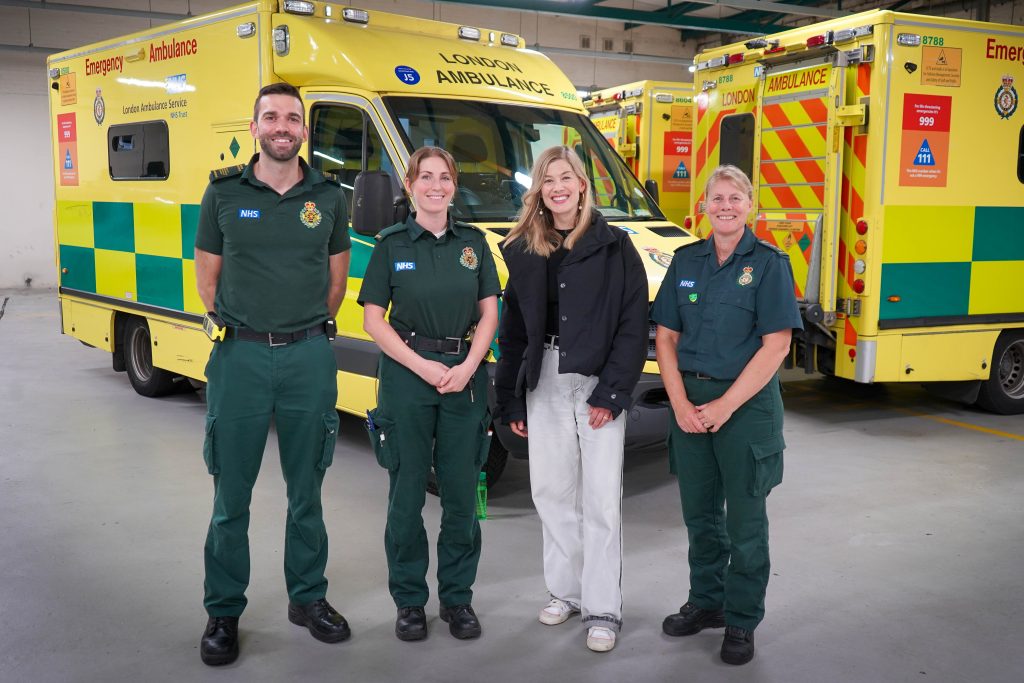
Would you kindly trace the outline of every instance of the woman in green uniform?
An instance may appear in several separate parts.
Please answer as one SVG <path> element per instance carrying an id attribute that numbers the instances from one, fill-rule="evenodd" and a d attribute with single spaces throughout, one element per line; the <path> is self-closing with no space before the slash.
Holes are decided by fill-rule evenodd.
<path id="1" fill-rule="evenodd" d="M 475 513 L 475 496 L 479 473 L 487 452 L 490 417 L 487 404 L 488 375 L 482 364 L 497 328 L 497 296 L 501 290 L 486 238 L 478 228 L 452 220 L 447 211 L 456 189 L 457 173 L 452 155 L 437 147 L 424 147 L 411 155 L 404 183 L 413 200 L 416 212 L 407 220 L 381 231 L 367 267 L 358 301 L 364 306 L 364 328 L 381 349 L 378 405 L 368 419 L 377 459 L 388 470 L 390 481 L 385 546 L 389 569 L 389 589 L 398 609 L 395 633 L 400 640 L 421 640 L 427 635 L 424 607 L 429 594 L 426 579 L 429 549 L 422 517 L 428 472 L 434 465 L 443 513 L 437 547 L 440 615 L 457 639 L 477 638 L 482 630 L 470 603 L 481 547 L 480 528 Z"/>
<path id="2" fill-rule="evenodd" d="M 690 591 L 686 604 L 664 620 L 663 631 L 670 636 L 687 636 L 706 628 L 727 627 L 721 650 L 722 661 L 738 665 L 750 661 L 754 653 L 753 632 L 764 616 L 764 598 L 770 569 L 766 496 L 783 479 L 783 413 L 777 370 L 789 351 L 792 330 L 802 328 L 788 255 L 758 239 L 745 224 L 753 206 L 753 188 L 745 173 L 733 166 L 719 166 L 708 179 L 705 198 L 713 236 L 677 250 L 653 306 L 652 317 L 657 324 L 656 343 L 657 359 L 675 418 L 669 437 L 670 463 L 678 479 L 689 546 Z"/>

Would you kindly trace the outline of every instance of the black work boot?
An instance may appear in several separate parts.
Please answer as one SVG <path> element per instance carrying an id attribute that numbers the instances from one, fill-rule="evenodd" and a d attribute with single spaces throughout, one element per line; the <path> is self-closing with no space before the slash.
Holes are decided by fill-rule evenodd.
<path id="1" fill-rule="evenodd" d="M 404 641 L 412 641 L 421 640 L 427 637 L 427 630 L 425 613 L 423 607 L 405 607 L 397 609 L 397 616 L 395 626 L 395 633 L 397 638 Z"/>
<path id="2" fill-rule="evenodd" d="M 662 627 L 665 634 L 673 637 L 693 635 L 705 628 L 721 628 L 725 626 L 724 614 L 722 609 L 712 610 L 705 610 L 688 602 L 681 607 L 679 612 L 668 616 L 664 619 Z"/>
<path id="3" fill-rule="evenodd" d="M 726 663 L 734 665 L 740 665 L 748 663 L 754 657 L 754 632 L 738 627 L 727 625 L 720 655 L 722 660 Z"/>
<path id="4" fill-rule="evenodd" d="M 313 602 L 303 605 L 289 603 L 288 612 L 288 618 L 294 624 L 307 627 L 313 637 L 323 642 L 334 643 L 346 640 L 351 634 L 349 626 L 345 618 L 330 605 L 324 597 Z"/>
<path id="5" fill-rule="evenodd" d="M 239 617 L 209 617 L 207 625 L 201 640 L 200 649 L 201 661 L 210 666 L 217 666 L 229 664 L 236 660 L 239 654 L 238 633 Z"/>
<path id="6" fill-rule="evenodd" d="M 471 639 L 479 637 L 482 631 L 480 623 L 472 607 L 468 604 L 447 607 L 442 605 L 440 609 L 440 619 L 449 624 L 450 634 L 459 639 Z"/>

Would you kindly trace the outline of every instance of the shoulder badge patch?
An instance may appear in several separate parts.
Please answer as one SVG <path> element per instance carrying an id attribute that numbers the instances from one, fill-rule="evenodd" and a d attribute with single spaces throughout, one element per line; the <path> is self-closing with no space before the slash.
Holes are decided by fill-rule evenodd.
<path id="1" fill-rule="evenodd" d="M 299 216 L 301 221 L 307 228 L 312 229 L 316 228 L 320 223 L 322 219 L 321 213 L 316 207 L 315 201 L 306 201 L 304 206 L 300 211 Z"/>
<path id="2" fill-rule="evenodd" d="M 479 268 L 479 261 L 477 255 L 472 247 L 465 247 L 462 251 L 462 253 L 459 259 L 459 263 L 463 266 L 471 270 L 475 270 Z"/>
<path id="3" fill-rule="evenodd" d="M 246 165 L 236 165 L 212 170 L 210 173 L 210 180 L 215 181 L 234 176 L 239 175 L 244 171 Z"/>

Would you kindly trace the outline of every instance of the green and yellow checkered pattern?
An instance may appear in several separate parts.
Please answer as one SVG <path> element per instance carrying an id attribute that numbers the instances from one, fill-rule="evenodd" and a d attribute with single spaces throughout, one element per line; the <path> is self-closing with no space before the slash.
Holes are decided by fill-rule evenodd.
<path id="1" fill-rule="evenodd" d="M 194 204 L 57 201 L 57 232 L 61 285 L 67 288 L 179 311 L 202 312 L 203 308 L 195 286 L 194 243 L 200 205 Z"/>
<path id="2" fill-rule="evenodd" d="M 1023 312 L 1024 306 L 1024 211 L 1021 207 L 925 206 L 890 206 L 885 209 L 884 237 L 880 297 L 880 320 L 958 317 Z M 898 295 L 899 301 L 888 301 Z"/>

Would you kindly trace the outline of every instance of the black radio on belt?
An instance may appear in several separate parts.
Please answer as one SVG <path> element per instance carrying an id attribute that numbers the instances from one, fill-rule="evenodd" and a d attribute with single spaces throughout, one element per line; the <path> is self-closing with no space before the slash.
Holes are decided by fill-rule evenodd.
<path id="1" fill-rule="evenodd" d="M 216 342 L 224 340 L 228 328 L 222 318 L 213 311 L 208 311 L 203 319 L 203 327 L 204 331 L 210 340 Z"/>
<path id="2" fill-rule="evenodd" d="M 336 336 L 336 329 L 337 331 L 336 321 L 334 318 L 330 318 L 325 321 L 324 326 L 325 333 L 329 341 L 333 341 Z"/>

